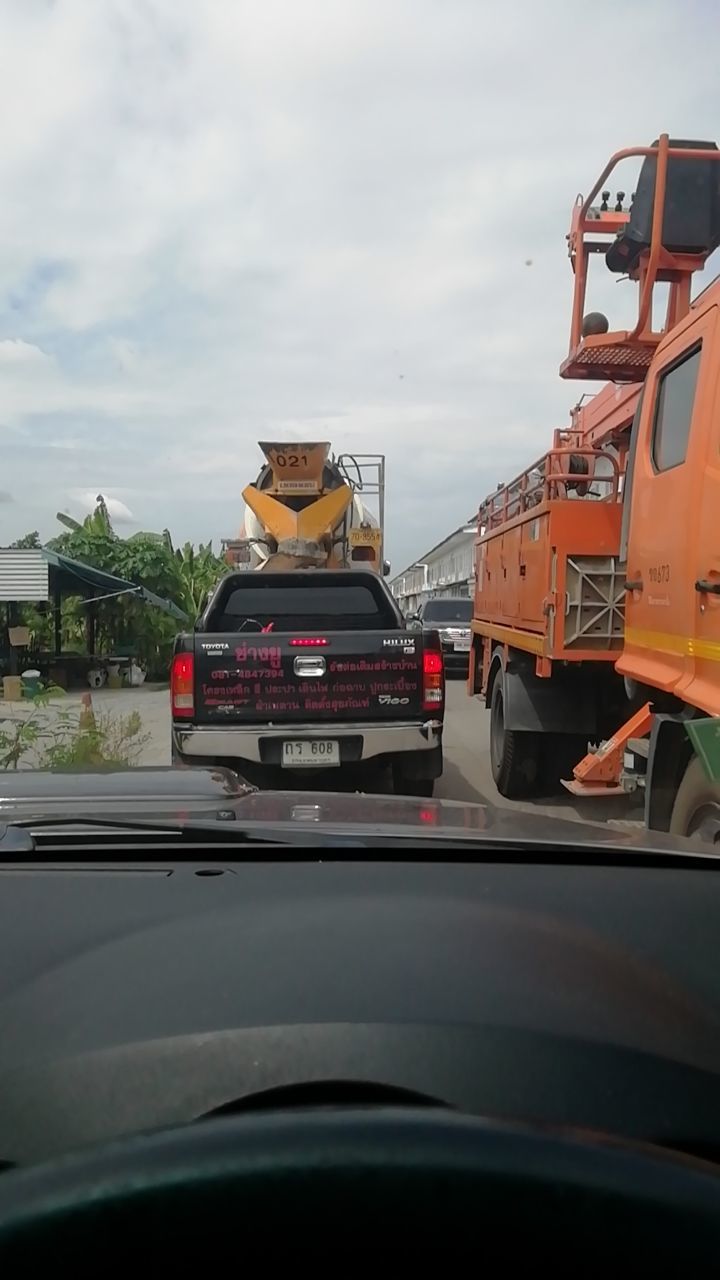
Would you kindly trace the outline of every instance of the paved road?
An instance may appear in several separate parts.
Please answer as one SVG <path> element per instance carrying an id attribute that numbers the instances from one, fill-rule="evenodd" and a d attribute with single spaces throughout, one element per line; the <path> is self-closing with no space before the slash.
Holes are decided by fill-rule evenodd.
<path id="1" fill-rule="evenodd" d="M 447 703 L 445 737 L 445 769 L 435 794 L 441 798 L 487 803 L 532 811 L 549 815 L 578 818 L 590 821 L 606 821 L 610 819 L 636 819 L 641 816 L 637 808 L 631 809 L 626 798 L 578 801 L 570 795 L 554 798 L 552 804 L 546 801 L 510 802 L 499 795 L 492 779 L 489 757 L 489 730 L 490 716 L 481 701 L 467 697 L 464 681 L 449 681 L 447 688 Z"/>

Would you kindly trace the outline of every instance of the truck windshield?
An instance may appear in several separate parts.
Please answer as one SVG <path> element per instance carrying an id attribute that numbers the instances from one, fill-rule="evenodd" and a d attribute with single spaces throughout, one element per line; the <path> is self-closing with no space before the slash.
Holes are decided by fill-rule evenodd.
<path id="1" fill-rule="evenodd" d="M 281 585 L 249 582 L 229 592 L 217 611 L 212 611 L 206 622 L 206 629 L 210 631 L 236 631 L 251 619 L 264 626 L 272 624 L 275 631 L 306 630 L 317 626 L 335 630 L 357 629 L 370 630 L 392 624 L 392 616 L 382 609 L 372 590 L 364 584 L 338 585 L 337 580 L 324 584 L 300 582 L 296 585 L 284 578 Z"/>
<path id="2" fill-rule="evenodd" d="M 472 618 L 472 602 L 468 599 L 448 599 L 434 601 L 428 604 L 423 611 L 423 620 L 441 623 L 449 622 L 469 623 Z"/>

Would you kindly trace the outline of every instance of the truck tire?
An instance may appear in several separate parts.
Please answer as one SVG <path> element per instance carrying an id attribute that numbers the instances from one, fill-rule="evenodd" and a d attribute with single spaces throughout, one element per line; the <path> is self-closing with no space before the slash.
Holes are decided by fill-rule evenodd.
<path id="1" fill-rule="evenodd" d="M 434 792 L 435 783 L 435 779 L 412 779 L 406 778 L 401 775 L 394 774 L 393 779 L 393 790 L 396 795 L 403 795 L 411 797 L 424 797 L 431 798 Z"/>
<path id="2" fill-rule="evenodd" d="M 428 752 L 422 752 L 397 760 L 392 767 L 393 790 L 395 794 L 417 797 L 432 797 L 436 780 L 443 773 L 443 758 L 442 747 L 439 746 Z"/>
<path id="3" fill-rule="evenodd" d="M 507 730 L 505 725 L 502 677 L 498 675 L 492 689 L 490 712 L 490 756 L 492 776 L 499 792 L 504 798 L 513 799 L 527 797 L 536 793 L 540 774 L 539 760 L 540 752 L 539 735 L 533 732 Z"/>
<path id="4" fill-rule="evenodd" d="M 710 844 L 720 844 L 720 784 L 711 782 L 707 778 L 699 758 L 695 754 L 690 761 L 677 791 L 670 818 L 669 833 L 681 836 L 692 836 Z"/>

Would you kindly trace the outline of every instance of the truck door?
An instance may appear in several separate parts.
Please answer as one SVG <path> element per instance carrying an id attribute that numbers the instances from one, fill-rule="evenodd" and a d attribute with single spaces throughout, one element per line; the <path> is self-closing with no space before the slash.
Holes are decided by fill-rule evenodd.
<path id="1" fill-rule="evenodd" d="M 678 692 L 695 676 L 690 624 L 696 613 L 695 562 L 704 457 L 704 444 L 700 409 L 712 374 L 710 358 L 703 358 L 704 349 L 709 346 L 715 311 L 703 314 L 663 347 L 648 376 L 633 465 L 633 484 L 627 562 L 625 648 L 617 670 L 649 685 Z"/>
<path id="2" fill-rule="evenodd" d="M 720 367 L 718 306 L 710 308 L 708 331 L 705 343 L 707 367 L 698 390 L 698 400 L 695 414 L 699 444 L 702 448 L 702 458 L 698 460 L 700 479 L 697 531 L 689 564 L 694 592 L 690 631 L 694 654 L 693 679 L 684 692 L 689 701 L 712 714 L 720 715 Z"/>

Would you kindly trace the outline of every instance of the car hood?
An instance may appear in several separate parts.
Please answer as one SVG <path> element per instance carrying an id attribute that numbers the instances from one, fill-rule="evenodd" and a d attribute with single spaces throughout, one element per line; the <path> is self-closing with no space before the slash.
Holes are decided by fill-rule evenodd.
<path id="1" fill-rule="evenodd" d="M 499 841 L 609 846 L 635 850 L 683 851 L 698 853 L 698 845 L 636 827 L 618 827 L 557 818 L 526 810 L 457 801 L 355 793 L 257 791 L 240 782 L 232 771 L 221 768 L 190 770 L 161 767 L 118 770 L 59 771 L 21 771 L 0 775 L 0 824 L 56 817 L 86 819 L 120 817 L 151 821 L 234 820 L 248 828 L 342 833 L 348 835 L 402 835 Z M 712 846 L 702 846 L 702 852 L 712 854 Z"/>
<path id="2" fill-rule="evenodd" d="M 237 817 L 244 823 L 267 824 L 274 827 L 289 826 L 306 828 L 313 825 L 320 831 L 337 830 L 349 834 L 386 834 L 397 837 L 403 834 L 499 841 L 511 843 L 540 842 L 573 847 L 579 844 L 619 847 L 640 850 L 712 852 L 712 846 L 700 846 L 637 826 L 619 827 L 553 817 L 520 809 L 450 800 L 362 794 L 279 792 L 257 792 L 244 798 L 237 806 Z"/>

